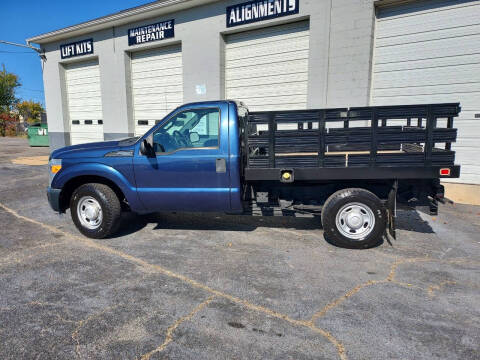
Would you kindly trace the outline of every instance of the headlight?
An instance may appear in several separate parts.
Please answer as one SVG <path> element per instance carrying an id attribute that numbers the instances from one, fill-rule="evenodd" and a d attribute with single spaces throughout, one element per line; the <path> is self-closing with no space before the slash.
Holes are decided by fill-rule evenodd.
<path id="1" fill-rule="evenodd" d="M 62 160 L 60 159 L 51 159 L 49 162 L 48 167 L 49 165 L 49 186 L 51 186 L 53 180 L 56 174 L 61 170 L 62 166 Z"/>

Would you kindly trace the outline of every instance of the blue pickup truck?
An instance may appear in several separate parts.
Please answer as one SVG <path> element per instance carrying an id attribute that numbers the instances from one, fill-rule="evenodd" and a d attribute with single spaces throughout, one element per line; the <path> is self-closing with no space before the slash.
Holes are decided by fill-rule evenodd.
<path id="1" fill-rule="evenodd" d="M 81 233 L 92 238 L 103 238 L 113 234 L 121 224 L 121 211 L 131 211 L 141 214 L 163 211 L 193 211 L 265 216 L 317 216 L 321 219 L 326 239 L 339 246 L 358 248 L 374 246 L 385 236 L 395 236 L 395 211 L 397 204 L 427 207 L 433 215 L 444 198 L 440 178 L 458 177 L 461 169 L 455 163 L 451 143 L 457 139 L 453 121 L 460 111 L 459 103 L 444 104 L 250 112 L 243 103 L 225 100 L 186 104 L 174 110 L 141 137 L 69 146 L 53 151 L 50 156 L 48 198 L 53 211 L 64 212 L 69 208 L 74 223 Z"/>

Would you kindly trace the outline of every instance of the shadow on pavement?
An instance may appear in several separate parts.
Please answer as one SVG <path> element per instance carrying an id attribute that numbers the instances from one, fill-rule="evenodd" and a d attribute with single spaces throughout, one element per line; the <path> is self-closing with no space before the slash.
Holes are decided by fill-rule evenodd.
<path id="1" fill-rule="evenodd" d="M 420 216 L 418 212 L 413 210 L 402 210 L 397 210 L 396 228 L 399 230 L 404 230 L 416 232 L 421 233 L 429 233 L 427 234 L 434 233 L 432 227 L 428 223 L 428 222 L 423 220 Z"/>
<path id="2" fill-rule="evenodd" d="M 155 224 L 153 230 L 187 230 L 240 231 L 253 231 L 260 227 L 283 229 L 308 230 L 321 230 L 322 228 L 319 217 L 307 218 L 285 217 L 257 217 L 245 215 L 230 215 L 219 213 L 162 213 L 164 212 L 145 215 L 140 215 L 133 213 L 124 213 L 122 216 L 122 224 L 119 230 L 112 238 L 116 238 L 134 233 L 142 229 L 149 224 Z M 434 231 L 426 221 L 424 221 L 416 211 L 406 210 L 399 210 L 397 213 L 397 220 L 396 225 L 398 230 L 404 230 L 422 233 L 433 233 Z M 376 245 L 380 247 L 383 241 Z"/>

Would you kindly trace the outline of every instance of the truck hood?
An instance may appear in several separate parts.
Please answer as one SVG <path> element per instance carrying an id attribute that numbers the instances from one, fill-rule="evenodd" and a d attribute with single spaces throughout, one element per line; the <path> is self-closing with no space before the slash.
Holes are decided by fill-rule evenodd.
<path id="1" fill-rule="evenodd" d="M 128 138 L 126 139 L 109 141 L 97 142 L 82 144 L 75 145 L 64 147 L 53 151 L 50 156 L 50 159 L 82 158 L 102 157 L 106 154 L 110 152 L 124 150 L 128 150 L 133 149 L 133 146 L 136 142 L 135 138 Z"/>

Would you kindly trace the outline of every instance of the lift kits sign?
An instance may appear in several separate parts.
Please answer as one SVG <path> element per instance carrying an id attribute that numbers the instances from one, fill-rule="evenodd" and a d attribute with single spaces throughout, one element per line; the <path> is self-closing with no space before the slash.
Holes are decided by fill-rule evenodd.
<path id="1" fill-rule="evenodd" d="M 153 41 L 161 40 L 174 37 L 174 19 L 166 21 L 157 23 L 139 27 L 130 29 L 128 31 L 128 42 L 129 46 L 145 43 Z"/>
<path id="2" fill-rule="evenodd" d="M 227 27 L 231 27 L 250 23 L 299 13 L 299 0 L 256 0 L 227 7 L 226 12 L 226 23 Z"/>
<path id="3" fill-rule="evenodd" d="M 62 59 L 89 54 L 93 54 L 93 39 L 87 39 L 72 43 L 60 45 L 61 57 Z"/>

